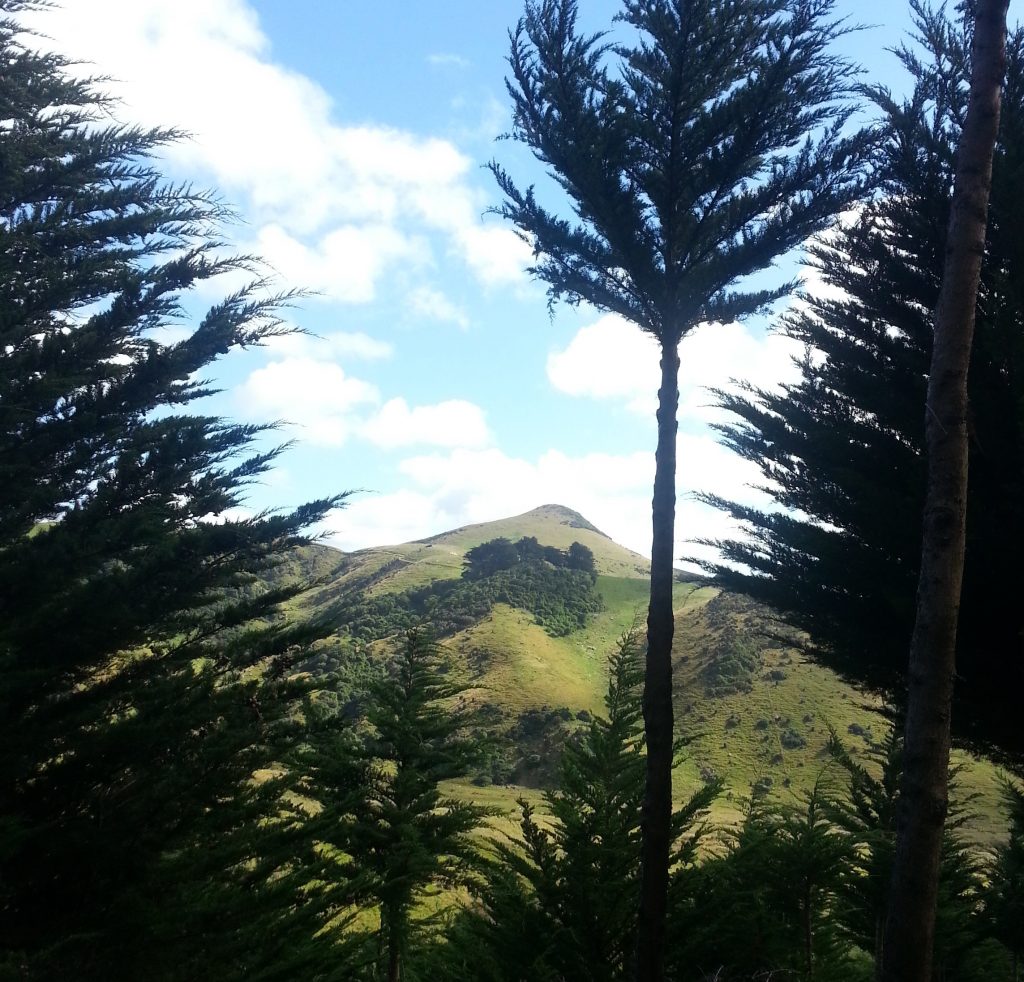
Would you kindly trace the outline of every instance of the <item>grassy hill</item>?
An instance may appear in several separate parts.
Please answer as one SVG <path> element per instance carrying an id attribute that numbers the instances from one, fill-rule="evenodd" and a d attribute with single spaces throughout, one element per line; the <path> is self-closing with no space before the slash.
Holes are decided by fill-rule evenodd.
<path id="1" fill-rule="evenodd" d="M 325 618 L 336 625 L 336 635 L 324 642 L 313 666 L 372 665 L 385 658 L 403 617 L 414 622 L 408 606 L 423 595 L 439 614 L 458 592 L 467 550 L 500 537 L 515 541 L 525 536 L 562 550 L 579 541 L 593 552 L 601 609 L 587 616 L 585 626 L 557 637 L 528 610 L 503 601 L 475 606 L 440 639 L 451 653 L 455 668 L 473 686 L 466 696 L 484 709 L 490 728 L 504 739 L 504 748 L 464 793 L 512 807 L 523 789 L 549 785 L 564 739 L 603 707 L 607 658 L 617 639 L 646 613 L 648 564 L 644 558 L 618 545 L 573 510 L 549 504 L 509 519 L 459 528 L 425 540 L 343 554 L 322 546 L 308 547 L 296 562 L 306 571 L 325 577 L 323 584 L 292 604 L 295 616 Z M 690 741 L 686 757 L 676 770 L 676 793 L 681 800 L 699 783 L 720 776 L 727 786 L 716 810 L 719 819 L 730 820 L 752 794 L 792 797 L 809 788 L 828 762 L 826 744 L 831 726 L 856 756 L 862 757 L 887 729 L 877 700 L 856 690 L 768 635 L 778 630 L 768 612 L 742 597 L 725 593 L 699 577 L 681 574 L 676 584 L 675 699 L 678 732 Z M 977 795 L 972 833 L 987 842 L 1001 833 L 996 772 L 989 763 L 962 757 L 961 794 Z M 361 636 L 351 636 L 353 617 Z"/>

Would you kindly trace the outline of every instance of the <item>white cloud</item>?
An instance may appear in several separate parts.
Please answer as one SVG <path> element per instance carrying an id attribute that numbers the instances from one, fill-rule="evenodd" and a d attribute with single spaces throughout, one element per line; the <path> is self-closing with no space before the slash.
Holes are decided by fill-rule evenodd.
<path id="1" fill-rule="evenodd" d="M 427 61 L 430 65 L 438 67 L 452 67 L 460 69 L 465 69 L 470 67 L 471 63 L 468 59 L 460 55 L 452 53 L 434 53 L 427 56 Z"/>
<path id="2" fill-rule="evenodd" d="M 469 327 L 469 319 L 465 312 L 440 291 L 427 286 L 414 289 L 408 296 L 409 307 L 414 314 L 422 318 L 445 323 L 451 323 L 461 328 L 465 329 Z"/>
<path id="3" fill-rule="evenodd" d="M 647 411 L 659 384 L 659 349 L 656 340 L 616 315 L 606 314 L 593 323 L 580 329 L 564 350 L 551 353 L 546 364 L 548 377 L 554 388 L 571 395 L 623 399 L 639 411 Z"/>
<path id="4" fill-rule="evenodd" d="M 622 401 L 633 411 L 652 416 L 657 406 L 657 391 L 660 383 L 659 348 L 654 339 L 620 317 L 609 314 L 580 329 L 565 349 L 550 354 L 546 369 L 552 386 L 567 394 Z M 711 406 L 713 399 L 707 388 L 731 388 L 731 379 L 744 380 L 767 389 L 799 377 L 791 358 L 800 354 L 800 346 L 784 336 L 756 334 L 735 323 L 700 325 L 680 343 L 680 421 L 705 421 L 720 418 L 720 413 Z"/>
<path id="5" fill-rule="evenodd" d="M 431 405 L 409 406 L 403 398 L 394 398 L 380 405 L 381 397 L 376 385 L 348 375 L 337 362 L 316 359 L 306 350 L 301 349 L 252 372 L 234 392 L 240 409 L 248 418 L 263 421 L 282 421 L 296 430 L 295 437 L 305 443 L 336 448 L 353 438 L 364 439 L 383 449 L 412 446 L 461 447 L 481 447 L 490 442 L 490 435 L 482 409 L 465 400 L 449 400 Z"/>
<path id="6" fill-rule="evenodd" d="M 124 101 L 122 116 L 149 126 L 178 125 L 193 138 L 165 149 L 167 158 L 203 180 L 209 179 L 243 207 L 256 231 L 252 244 L 278 268 L 288 284 L 318 289 L 334 301 L 364 303 L 375 298 L 380 278 L 399 264 L 429 264 L 435 248 L 457 255 L 485 285 L 515 282 L 523 277 L 523 253 L 511 232 L 482 224 L 486 196 L 471 183 L 472 161 L 448 140 L 421 137 L 391 127 L 341 122 L 329 95 L 310 78 L 271 60 L 270 46 L 254 10 L 242 0 L 88 0 L 25 18 L 73 58 L 91 61 L 96 72 L 112 76 L 111 89 Z M 181 52 L 188 52 L 189 71 L 181 71 Z M 457 56 L 441 55 L 440 62 L 455 65 Z"/>
<path id="7" fill-rule="evenodd" d="M 261 227 L 253 249 L 284 282 L 315 291 L 326 299 L 350 303 L 368 303 L 376 298 L 378 280 L 401 260 L 420 263 L 428 250 L 423 240 L 407 236 L 386 225 L 347 225 L 336 228 L 312 244 L 305 243 L 275 223 Z"/>
<path id="8" fill-rule="evenodd" d="M 341 446 L 358 428 L 358 412 L 361 407 L 379 402 L 380 396 L 375 386 L 359 379 L 348 377 L 342 368 L 333 362 L 319 361 L 309 357 L 293 357 L 273 362 L 253 372 L 236 390 L 236 397 L 243 411 L 252 418 L 264 420 L 283 420 L 298 428 L 300 438 L 311 443 L 330 446 Z"/>
<path id="9" fill-rule="evenodd" d="M 456 232 L 456 240 L 461 247 L 465 259 L 483 284 L 489 286 L 514 285 L 526 282 L 526 270 L 533 260 L 531 247 L 510 229 L 495 225 L 483 225 L 467 221 Z"/>
<path id="10" fill-rule="evenodd" d="M 490 442 L 490 436 L 482 410 L 474 404 L 463 400 L 449 400 L 437 404 L 410 408 L 403 398 L 393 398 L 383 405 L 378 413 L 363 425 L 362 435 L 377 445 L 386 448 L 414 445 L 431 445 L 445 447 L 481 447 Z"/>

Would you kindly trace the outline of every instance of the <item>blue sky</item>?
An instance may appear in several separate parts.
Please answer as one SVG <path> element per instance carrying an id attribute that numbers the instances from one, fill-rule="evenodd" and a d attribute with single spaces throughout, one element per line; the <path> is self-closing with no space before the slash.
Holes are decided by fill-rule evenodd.
<path id="1" fill-rule="evenodd" d="M 215 370 L 223 391 L 210 408 L 239 420 L 289 420 L 282 433 L 296 444 L 249 498 L 251 508 L 285 506 L 337 490 L 366 488 L 329 521 L 329 541 L 345 549 L 398 542 L 556 502 L 575 508 L 623 544 L 648 553 L 657 365 L 656 347 L 632 327 L 588 309 L 547 311 L 544 290 L 525 275 L 526 248 L 486 210 L 499 199 L 484 164 L 494 156 L 523 181 L 544 179 L 522 147 L 494 140 L 510 121 L 503 81 L 508 30 L 522 10 L 513 0 L 376 0 L 66 0 L 65 8 L 33 16 L 57 47 L 112 77 L 123 119 L 185 128 L 193 138 L 166 151 L 167 174 L 219 189 L 242 219 L 230 232 L 238 249 L 263 255 L 283 288 L 304 287 L 319 292 L 292 310 L 289 319 L 320 338 L 294 338 L 224 360 Z M 692 489 L 711 490 L 755 503 L 766 500 L 748 485 L 758 475 L 715 444 L 702 385 L 725 385 L 732 376 L 770 385 L 793 376 L 790 345 L 758 325 L 708 325 L 684 342 L 677 554 L 687 552 L 686 538 L 729 531 L 725 518 L 689 500 Z M 841 0 L 836 10 L 876 27 L 845 41 L 872 79 L 900 88 L 903 76 L 886 48 L 898 42 L 910 16 L 905 3 Z M 606 0 L 581 0 L 583 23 L 596 29 L 608 25 L 619 4 Z"/>

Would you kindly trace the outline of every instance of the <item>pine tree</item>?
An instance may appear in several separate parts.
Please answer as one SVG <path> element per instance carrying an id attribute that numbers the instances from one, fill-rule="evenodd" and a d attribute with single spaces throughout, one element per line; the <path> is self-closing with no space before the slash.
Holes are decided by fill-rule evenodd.
<path id="1" fill-rule="evenodd" d="M 27 48 L 16 15 L 43 5 L 32 0 L 0 0 L 0 299 L 0 966 L 22 978 L 171 978 L 191 946 L 233 942 L 232 931 L 193 921 L 200 934 L 184 938 L 165 918 L 221 879 L 242 878 L 255 840 L 229 857 L 210 847 L 213 835 L 246 824 L 265 802 L 249 791 L 253 772 L 272 758 L 274 742 L 293 739 L 291 653 L 315 632 L 266 620 L 294 587 L 266 590 L 259 578 L 337 499 L 316 502 L 287 513 L 227 522 L 224 515 L 243 502 L 246 486 L 270 466 L 278 451 L 255 451 L 262 429 L 188 411 L 211 388 L 200 373 L 220 355 L 280 332 L 281 297 L 264 297 L 257 284 L 215 304 L 183 341 L 168 341 L 161 328 L 182 325 L 185 294 L 222 273 L 254 268 L 246 258 L 221 258 L 220 231 L 227 214 L 213 195 L 162 181 L 151 157 L 177 133 L 120 126 L 96 81 L 72 79 L 64 59 Z"/>
<path id="2" fill-rule="evenodd" d="M 843 794 L 833 797 L 830 808 L 832 822 L 848 837 L 858 859 L 844 880 L 834 917 L 844 938 L 872 956 L 875 980 L 881 978 L 883 932 L 891 885 L 902 768 L 902 737 L 897 727 L 891 727 L 879 744 L 870 748 L 866 765 L 855 759 L 833 731 L 829 750 L 849 782 Z M 951 768 L 949 779 L 952 801 L 944 832 L 939 883 L 934 977 L 978 981 L 991 977 L 999 958 L 982 941 L 982 925 L 977 914 L 982 870 L 979 855 L 964 833 L 973 798 L 957 794 L 957 768 Z"/>
<path id="3" fill-rule="evenodd" d="M 489 865 L 486 882 L 479 889 L 479 909 L 469 910 L 457 924 L 445 956 L 460 979 L 514 982 L 524 979 L 549 979 L 564 982 L 610 982 L 630 978 L 637 930 L 641 806 L 645 770 L 640 689 L 643 677 L 641 635 L 635 628 L 624 635 L 610 661 L 605 717 L 594 717 L 584 735 L 566 745 L 561 762 L 558 789 L 544 794 L 547 814 L 542 822 L 528 803 L 521 802 L 520 835 L 496 846 L 497 859 Z M 672 816 L 673 859 L 676 870 L 690 869 L 704 833 L 707 809 L 721 789 L 716 781 L 699 788 Z"/>
<path id="4" fill-rule="evenodd" d="M 917 29 L 923 51 L 903 50 L 902 58 L 915 87 L 904 103 L 881 91 L 874 94 L 885 115 L 882 161 L 886 192 L 850 225 L 814 250 L 813 260 L 824 282 L 838 291 L 808 293 L 803 310 L 785 319 L 780 328 L 815 353 L 802 362 L 802 379 L 776 393 L 749 388 L 720 398 L 738 420 L 720 427 L 725 444 L 760 467 L 779 510 L 763 511 L 707 496 L 747 526 L 748 538 L 717 543 L 728 562 L 705 564 L 727 588 L 751 594 L 811 636 L 810 653 L 852 680 L 886 692 L 897 701 L 906 668 L 905 640 L 912 631 L 924 492 L 924 402 L 932 333 L 931 313 L 938 299 L 956 149 L 964 110 L 970 43 L 963 25 L 917 5 Z M 1024 751 L 1024 736 L 1015 722 L 1016 693 L 1024 682 L 1024 654 L 1016 569 L 1024 543 L 1024 346 L 1018 284 L 1024 272 L 1017 230 L 1024 219 L 1024 197 L 1019 179 L 1024 143 L 1024 33 L 1011 34 L 975 341 L 969 378 L 971 450 L 966 560 L 959 618 L 954 730 L 959 739 L 1018 758 Z"/>
<path id="5" fill-rule="evenodd" d="M 306 824 L 305 838 L 316 843 L 318 895 L 311 898 L 331 934 L 321 940 L 334 944 L 342 925 L 358 911 L 370 912 L 377 920 L 368 977 L 394 982 L 411 976 L 407 968 L 444 911 L 428 916 L 415 914 L 424 901 L 474 880 L 480 863 L 474 833 L 491 812 L 486 808 L 453 798 L 443 791 L 442 782 L 464 777 L 487 750 L 486 741 L 474 728 L 476 714 L 460 700 L 466 687 L 454 681 L 443 653 L 424 631 L 409 631 L 383 679 L 372 686 L 366 700 L 364 728 L 359 732 L 328 723 L 319 740 L 312 732 L 294 768 L 319 813 Z"/>
<path id="6" fill-rule="evenodd" d="M 579 33 L 575 0 L 532 1 L 511 37 L 509 90 L 514 106 L 513 137 L 529 146 L 567 197 L 575 218 L 566 220 L 542 206 L 532 189 L 522 190 L 497 163 L 491 166 L 506 200 L 499 210 L 535 249 L 534 274 L 547 283 L 551 299 L 586 304 L 621 315 L 658 340 L 661 354 L 645 707 L 648 771 L 644 805 L 642 878 L 638 973 L 644 981 L 661 978 L 669 868 L 673 718 L 671 698 L 672 597 L 679 341 L 702 323 L 733 321 L 763 309 L 789 289 L 752 290 L 741 282 L 808 238 L 860 194 L 869 141 L 865 135 L 844 136 L 853 69 L 827 49 L 843 29 L 829 21 L 831 0 L 625 0 L 620 18 L 632 35 L 632 45 L 613 45 L 605 35 Z"/>
<path id="7" fill-rule="evenodd" d="M 843 882 L 856 858 L 851 842 L 830 819 L 831 802 L 835 791 L 824 771 L 798 805 L 758 798 L 749 802 L 742 826 L 725 833 L 726 851 L 711 855 L 685 875 L 685 893 L 673 907 L 672 978 L 749 979 L 781 975 L 810 980 L 852 980 L 858 978 L 848 945 L 844 945 L 835 914 Z"/>
<path id="8" fill-rule="evenodd" d="M 1004 787 L 1004 801 L 1010 821 L 1008 840 L 999 846 L 986 870 L 987 885 L 984 891 L 984 916 L 987 934 L 1001 942 L 1010 953 L 1012 961 L 1009 979 L 1014 982 L 1020 978 L 1020 967 L 1024 959 L 1024 788 L 1008 779 Z"/>

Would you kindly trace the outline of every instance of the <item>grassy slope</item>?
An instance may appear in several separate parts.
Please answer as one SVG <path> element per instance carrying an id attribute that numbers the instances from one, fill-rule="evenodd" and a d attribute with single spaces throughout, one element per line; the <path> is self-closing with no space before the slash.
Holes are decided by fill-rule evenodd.
<path id="1" fill-rule="evenodd" d="M 758 614 L 745 600 L 718 599 L 718 590 L 695 581 L 676 584 L 675 704 L 679 733 L 693 740 L 676 774 L 676 795 L 682 801 L 711 772 L 725 779 L 727 791 L 715 812 L 721 820 L 733 819 L 756 781 L 771 778 L 773 794 L 790 797 L 809 787 L 828 762 L 824 749 L 830 723 L 855 754 L 863 754 L 871 737 L 880 737 L 886 725 L 873 700 L 839 681 L 830 671 L 801 659 L 795 652 L 756 642 Z M 605 608 L 585 629 L 563 638 L 551 638 L 528 613 L 497 604 L 488 618 L 444 641 L 469 678 L 480 682 L 472 697 L 496 706 L 507 721 L 528 709 L 561 708 L 601 712 L 606 681 L 606 660 L 617 639 L 636 621 L 642 626 L 648 592 L 646 560 L 612 542 L 575 513 L 558 506 L 547 506 L 498 522 L 467 526 L 426 540 L 344 555 L 315 546 L 318 554 L 306 562 L 320 573 L 341 559 L 339 574 L 301 603 L 307 613 L 326 612 L 340 593 L 357 590 L 373 593 L 403 591 L 436 579 L 460 576 L 464 551 L 492 538 L 534 536 L 542 543 L 564 549 L 578 540 L 594 551 Z M 716 697 L 709 694 L 706 675 L 730 626 L 745 644 L 751 637 L 760 651 L 748 691 Z M 996 772 L 986 761 L 969 761 L 961 780 L 962 792 L 979 794 L 971 832 L 985 842 L 1000 834 Z M 537 792 L 514 786 L 479 789 L 463 784 L 460 792 L 510 810 L 524 792 L 535 801 Z M 794 736 L 805 745 L 792 746 Z"/>
<path id="2" fill-rule="evenodd" d="M 830 725 L 855 756 L 865 760 L 870 739 L 879 739 L 887 728 L 878 699 L 844 684 L 831 671 L 800 657 L 796 651 L 775 647 L 766 648 L 753 678 L 751 692 L 710 697 L 702 674 L 708 665 L 708 643 L 715 633 L 701 608 L 692 607 L 677 614 L 675 692 L 679 733 L 693 738 L 687 758 L 676 772 L 677 791 L 692 788 L 701 780 L 701 771 L 718 773 L 725 781 L 728 790 L 718 809 L 721 815 L 738 814 L 738 806 L 757 781 L 770 777 L 774 793 L 784 798 L 795 796 L 809 788 L 823 768 L 833 769 L 825 749 Z M 959 796 L 977 795 L 968 832 L 980 841 L 989 842 L 1004 834 L 1005 824 L 1000 815 L 997 770 L 990 762 L 956 752 L 954 762 L 962 765 Z M 805 746 L 787 746 L 787 733 L 807 742 Z"/>

